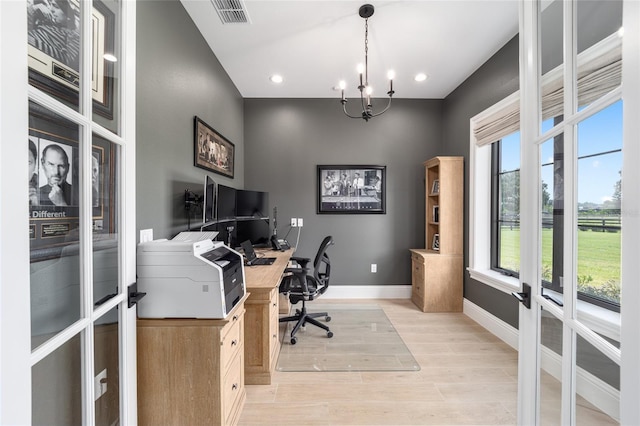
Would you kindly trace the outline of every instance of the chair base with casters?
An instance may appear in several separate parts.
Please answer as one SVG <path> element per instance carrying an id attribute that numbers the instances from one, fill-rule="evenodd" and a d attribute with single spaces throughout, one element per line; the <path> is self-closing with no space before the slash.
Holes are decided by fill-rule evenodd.
<path id="1" fill-rule="evenodd" d="M 314 300 L 326 292 L 329 285 L 330 273 L 330 261 L 326 251 L 329 246 L 333 244 L 332 236 L 326 236 L 321 244 L 313 262 L 313 272 L 310 267 L 311 258 L 291 257 L 291 261 L 298 266 L 285 269 L 286 274 L 281 281 L 279 292 L 285 294 L 293 306 L 302 301 L 302 309 L 296 309 L 296 315 L 280 318 L 278 322 L 286 322 L 297 321 L 290 335 L 290 344 L 296 344 L 297 340 L 296 336 L 297 331 L 308 323 L 327 331 L 327 337 L 331 338 L 333 334 L 327 326 L 315 319 L 323 316 L 328 323 L 331 319 L 327 312 L 315 313 L 308 313 L 306 307 L 306 302 Z"/>
<path id="2" fill-rule="evenodd" d="M 296 314 L 291 316 L 284 317 L 279 319 L 279 322 L 288 322 L 297 321 L 290 334 L 290 340 L 291 344 L 297 344 L 297 339 L 295 335 L 300 328 L 305 326 L 308 323 L 316 326 L 326 331 L 328 339 L 329 338 L 333 337 L 333 332 L 325 325 L 315 319 L 318 318 L 325 317 L 325 321 L 328 322 L 332 319 L 327 312 L 313 313 L 307 312 L 306 306 L 303 300 L 302 309 L 296 309 Z"/>

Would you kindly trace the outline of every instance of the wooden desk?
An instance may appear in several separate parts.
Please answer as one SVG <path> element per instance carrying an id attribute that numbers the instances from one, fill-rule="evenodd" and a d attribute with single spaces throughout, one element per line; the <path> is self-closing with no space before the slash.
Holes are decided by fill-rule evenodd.
<path id="1" fill-rule="evenodd" d="M 275 368 L 281 343 L 278 335 L 279 331 L 278 321 L 279 317 L 279 297 L 278 287 L 284 271 L 293 253 L 292 249 L 283 252 L 268 250 L 257 250 L 258 255 L 278 258 L 272 265 L 245 266 L 245 279 L 246 291 L 251 294 L 245 303 L 245 384 L 271 384 L 271 378 Z"/>
<path id="2" fill-rule="evenodd" d="M 138 421 L 140 425 L 216 425 L 227 426 L 237 424 L 246 398 L 244 383 L 244 358 L 243 336 L 246 295 L 224 319 L 137 319 Z"/>

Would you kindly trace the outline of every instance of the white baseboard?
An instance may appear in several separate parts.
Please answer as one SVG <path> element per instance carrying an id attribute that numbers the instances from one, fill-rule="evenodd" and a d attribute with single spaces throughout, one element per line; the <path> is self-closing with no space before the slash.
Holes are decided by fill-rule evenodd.
<path id="1" fill-rule="evenodd" d="M 349 285 L 331 286 L 330 285 L 323 297 L 329 299 L 410 299 L 412 289 L 411 285 L 367 285 L 357 286 Z"/>
<path id="2" fill-rule="evenodd" d="M 519 346 L 518 337 L 518 330 L 512 326 L 494 316 L 485 310 L 466 299 L 463 299 L 463 313 L 472 319 L 513 348 L 517 351 Z"/>
<path id="3" fill-rule="evenodd" d="M 619 408 L 620 394 L 618 390 L 581 368 L 577 366 L 576 382 L 578 394 L 597 407 L 603 412 L 619 422 L 620 416 Z M 463 313 L 472 319 L 516 350 L 518 350 L 518 330 L 468 300 L 464 298 L 463 305 Z M 560 381 L 562 359 L 559 355 L 543 346 L 542 351 L 542 365 L 543 369 Z"/>

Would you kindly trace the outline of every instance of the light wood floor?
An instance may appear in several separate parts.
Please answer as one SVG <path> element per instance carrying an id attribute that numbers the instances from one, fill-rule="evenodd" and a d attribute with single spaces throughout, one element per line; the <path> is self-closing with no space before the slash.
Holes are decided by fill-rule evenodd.
<path id="1" fill-rule="evenodd" d="M 420 365 L 422 370 L 415 372 L 276 372 L 272 385 L 247 385 L 247 402 L 240 419 L 240 425 L 456 425 L 485 425 L 516 424 L 517 352 L 462 313 L 425 314 L 421 312 L 408 300 L 391 300 L 345 300 L 344 303 L 376 303 L 381 306 Z M 336 300 L 323 300 L 322 303 L 341 303 Z"/>

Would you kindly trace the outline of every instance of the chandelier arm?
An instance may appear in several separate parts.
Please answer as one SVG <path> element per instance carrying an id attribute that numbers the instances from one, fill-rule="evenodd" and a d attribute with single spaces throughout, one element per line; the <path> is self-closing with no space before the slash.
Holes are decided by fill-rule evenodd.
<path id="1" fill-rule="evenodd" d="M 384 110 L 383 110 L 380 112 L 373 114 L 371 114 L 371 117 L 376 117 L 383 114 L 389 109 L 391 105 L 392 98 L 390 95 L 388 103 Z"/>
<path id="2" fill-rule="evenodd" d="M 349 114 L 346 109 L 346 102 L 343 102 L 343 111 L 346 116 L 350 118 L 357 119 L 362 119 L 362 116 L 354 116 Z"/>

